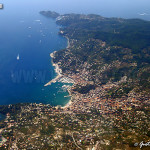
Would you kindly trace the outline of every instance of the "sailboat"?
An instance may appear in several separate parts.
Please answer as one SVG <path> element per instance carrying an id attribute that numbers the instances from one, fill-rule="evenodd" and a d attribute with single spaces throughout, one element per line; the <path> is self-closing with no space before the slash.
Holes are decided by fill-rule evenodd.
<path id="1" fill-rule="evenodd" d="M 17 56 L 17 60 L 21 59 L 19 57 L 19 53 Z"/>

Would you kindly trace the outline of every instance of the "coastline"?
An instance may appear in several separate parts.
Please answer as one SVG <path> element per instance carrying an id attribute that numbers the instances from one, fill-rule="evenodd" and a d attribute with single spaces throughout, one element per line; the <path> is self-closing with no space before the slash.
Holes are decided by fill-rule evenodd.
<path id="1" fill-rule="evenodd" d="M 67 77 L 63 75 L 62 74 L 62 70 L 59 66 L 58 63 L 54 63 L 53 60 L 54 56 L 55 58 L 55 53 L 58 51 L 53 51 L 55 52 L 50 53 L 51 60 L 52 66 L 53 66 L 55 71 L 57 75 L 56 77 L 44 85 L 44 86 L 48 86 L 51 85 L 51 84 L 56 82 L 60 80 L 60 82 L 64 82 L 65 83 L 63 80 L 67 81 L 67 83 L 73 83 L 75 82 L 71 79 L 70 79 Z M 63 109 L 67 109 L 72 103 L 72 96 L 70 91 L 71 87 L 69 88 L 67 88 L 67 90 L 69 94 L 70 98 L 71 97 L 69 101 L 63 106 L 60 107 Z M 70 46 L 69 38 L 66 36 L 65 37 L 67 40 L 67 48 L 66 46 L 67 50 Z"/>
<path id="2" fill-rule="evenodd" d="M 70 41 L 68 37 L 66 35 L 65 38 L 66 38 L 68 43 L 67 44 L 67 48 L 66 46 L 67 50 L 70 46 Z"/>
<path id="3" fill-rule="evenodd" d="M 65 109 L 66 109 L 70 107 L 71 106 L 73 102 L 72 101 L 72 97 L 71 92 L 69 87 L 67 90 L 69 94 L 70 98 L 71 97 L 67 104 L 66 104 L 60 108 Z"/>
<path id="4" fill-rule="evenodd" d="M 44 85 L 45 86 L 51 85 L 53 83 L 57 82 L 63 75 L 62 76 L 62 71 L 59 67 L 59 65 L 54 63 L 52 59 L 51 63 L 52 61 L 52 67 L 53 65 L 55 69 L 54 69 L 57 75 L 56 77 Z M 54 57 L 54 55 L 56 52 L 55 50 L 54 52 L 50 54 L 51 59 L 55 58 Z"/>
<path id="5" fill-rule="evenodd" d="M 62 109 L 66 109 L 71 106 L 73 102 L 72 103 L 72 98 L 71 91 L 70 90 L 72 86 L 71 87 L 67 89 L 68 93 L 69 93 L 70 99 L 68 102 L 68 103 L 61 107 Z M 67 48 L 66 46 L 67 49 L 70 48 L 70 40 L 66 35 L 65 37 L 67 40 Z M 72 83 L 71 81 L 70 83 Z M 73 82 L 74 84 L 74 81 Z"/>

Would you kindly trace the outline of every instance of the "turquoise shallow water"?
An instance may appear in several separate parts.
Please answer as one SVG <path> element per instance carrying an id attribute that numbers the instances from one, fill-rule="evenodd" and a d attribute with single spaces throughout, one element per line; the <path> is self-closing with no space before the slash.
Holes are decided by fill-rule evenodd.
<path id="1" fill-rule="evenodd" d="M 147 0 L 121 0 L 123 1 L 117 0 L 100 0 L 102 1 L 96 0 L 62 0 L 55 1 L 45 0 L 21 0 L 16 0 L 11 1 L 9 0 L 1 1 L 4 5 L 4 9 L 0 11 L 0 104 L 10 104 L 14 103 L 27 102 L 48 103 L 52 105 L 63 105 L 67 103 L 70 98 L 68 97 L 63 97 L 68 95 L 68 92 L 62 90 L 63 83 L 56 83 L 44 88 L 44 84 L 56 76 L 50 60 L 49 54 L 55 50 L 59 50 L 67 46 L 67 40 L 57 34 L 59 30 L 60 26 L 56 26 L 55 20 L 46 18 L 46 17 L 40 15 L 38 11 L 45 10 L 53 10 L 63 14 L 64 13 L 82 13 L 86 14 L 95 13 L 107 17 L 139 18 L 143 19 L 150 20 L 150 2 Z"/>

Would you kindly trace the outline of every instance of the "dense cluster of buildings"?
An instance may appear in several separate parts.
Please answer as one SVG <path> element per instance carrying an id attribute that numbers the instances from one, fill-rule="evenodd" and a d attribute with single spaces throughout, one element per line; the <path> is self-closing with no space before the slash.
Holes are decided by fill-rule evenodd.
<path id="1" fill-rule="evenodd" d="M 1 147 L 11 149 L 68 149 L 89 149 L 101 147 L 101 149 L 114 148 L 122 148 L 127 147 L 131 150 L 135 143 L 140 142 L 140 139 L 149 140 L 148 132 L 150 128 L 149 123 L 149 97 L 146 98 L 145 95 L 136 95 L 135 93 L 131 93 L 128 98 L 124 97 L 115 101 L 115 100 L 109 98 L 105 98 L 101 93 L 105 93 L 104 89 L 105 90 L 112 86 L 111 84 L 100 88 L 101 90 L 96 89 L 90 92 L 87 99 L 87 95 L 80 95 L 76 93 L 72 94 L 76 99 L 72 100 L 71 106 L 63 107 L 58 106 L 56 107 L 51 107 L 50 105 L 38 104 L 27 104 L 23 106 L 20 106 L 20 110 L 12 110 L 17 113 L 8 113 L 4 122 L 5 126 L 1 129 L 1 133 L 3 137 L 3 139 Z"/>

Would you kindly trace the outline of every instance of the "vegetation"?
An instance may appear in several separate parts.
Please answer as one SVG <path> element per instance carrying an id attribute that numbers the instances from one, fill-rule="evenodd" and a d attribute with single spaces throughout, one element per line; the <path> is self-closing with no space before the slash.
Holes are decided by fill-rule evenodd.
<path id="1" fill-rule="evenodd" d="M 42 11 L 39 13 L 47 17 L 56 18 L 60 15 L 59 14 L 53 11 Z"/>
<path id="2" fill-rule="evenodd" d="M 138 19 L 132 19 L 110 18 L 106 18 L 96 15 L 89 15 L 69 14 L 60 16 L 61 20 L 57 20 L 57 23 L 64 26 L 61 30 L 60 34 L 69 37 L 71 44 L 72 42 L 70 49 L 72 53 L 65 49 L 57 52 L 54 61 L 57 62 L 61 61 L 61 66 L 64 73 L 72 72 L 73 73 L 78 73 L 77 69 L 78 70 L 83 69 L 83 64 L 87 63 L 89 67 L 84 69 L 89 70 L 88 79 L 93 81 L 97 84 L 105 84 L 110 81 L 113 82 L 117 82 L 126 76 L 129 83 L 133 85 L 140 90 L 149 91 L 150 87 L 150 27 L 150 22 Z M 133 90 L 129 86 L 128 90 Z M 68 62 L 68 64 L 65 63 Z"/>
<path id="3" fill-rule="evenodd" d="M 77 85 L 74 89 L 74 91 L 78 91 L 79 93 L 84 94 L 88 93 L 90 90 L 95 89 L 95 86 L 93 85 L 79 86 Z"/>

